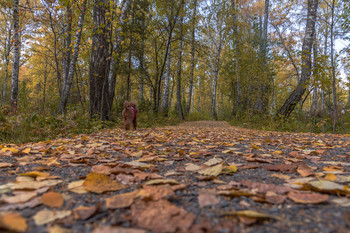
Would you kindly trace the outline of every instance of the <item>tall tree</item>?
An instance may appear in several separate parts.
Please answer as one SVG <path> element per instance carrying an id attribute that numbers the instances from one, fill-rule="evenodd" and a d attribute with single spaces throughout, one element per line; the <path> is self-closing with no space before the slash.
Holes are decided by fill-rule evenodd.
<path id="1" fill-rule="evenodd" d="M 179 49 L 178 47 L 179 53 L 178 57 L 177 72 L 177 92 L 176 90 L 177 102 L 176 107 L 177 109 L 179 118 L 183 120 L 184 118 L 183 110 L 182 106 L 181 95 L 182 88 L 181 90 L 181 81 L 182 67 L 182 63 L 183 45 L 183 24 L 184 18 L 183 14 L 181 14 L 180 25 L 180 33 L 179 38 L 180 36 Z"/>
<path id="2" fill-rule="evenodd" d="M 73 53 L 72 57 L 68 56 L 66 58 L 67 61 L 69 61 L 68 72 L 65 76 L 64 74 L 62 93 L 61 91 L 61 98 L 59 107 L 59 111 L 63 114 L 65 113 L 66 106 L 67 104 L 70 91 L 72 85 L 73 77 L 75 73 L 76 67 L 76 62 L 78 58 L 81 38 L 83 26 L 87 0 L 84 0 L 82 4 L 76 31 L 76 40 L 74 46 Z M 65 75 L 66 71 L 64 71 Z M 67 47 L 70 47 L 70 43 L 69 46 Z"/>
<path id="3" fill-rule="evenodd" d="M 20 37 L 19 16 L 19 0 L 14 0 L 13 3 L 13 26 L 14 34 L 13 38 L 14 42 L 13 56 L 12 73 L 12 78 L 11 99 L 11 106 L 16 109 L 17 108 L 18 94 L 18 80 L 19 76 L 20 60 L 20 52 L 21 44 Z"/>
<path id="4" fill-rule="evenodd" d="M 189 113 L 190 111 L 192 99 L 193 91 L 194 76 L 195 60 L 195 52 L 196 48 L 195 43 L 196 43 L 195 36 L 196 26 L 197 4 L 197 0 L 194 0 L 193 5 L 192 23 L 191 40 L 191 68 L 190 73 L 189 88 L 188 99 L 187 103 L 186 112 Z"/>
<path id="5" fill-rule="evenodd" d="M 317 16 L 318 0 L 309 0 L 307 9 L 308 9 L 306 26 L 304 38 L 302 47 L 301 60 L 302 61 L 301 76 L 299 80 L 296 88 L 289 96 L 286 100 L 283 105 L 278 111 L 277 116 L 280 117 L 288 118 L 291 113 L 294 109 L 296 105 L 302 98 L 305 92 L 307 84 L 310 78 L 311 72 L 311 53 L 314 37 L 316 20 Z"/>
<path id="6" fill-rule="evenodd" d="M 91 118 L 96 117 L 100 118 L 102 120 L 109 120 L 109 115 L 110 105 L 108 93 L 108 68 L 107 64 L 108 50 L 108 41 L 107 43 L 109 32 L 109 24 L 106 19 L 106 15 L 107 11 L 109 2 L 108 0 L 94 0 L 93 15 L 93 20 L 94 28 L 92 38 L 92 48 L 90 62 L 89 78 L 90 90 L 90 105 L 89 110 Z"/>
<path id="7" fill-rule="evenodd" d="M 115 93 L 117 75 L 117 71 L 120 61 L 122 53 L 122 43 L 124 40 L 124 33 L 122 33 L 123 27 L 125 26 L 129 12 L 131 8 L 132 0 L 123 0 L 121 4 L 121 13 L 118 19 L 118 21 L 115 32 L 114 40 L 112 44 L 112 58 L 110 64 L 108 76 L 108 85 L 109 107 L 109 111 L 111 110 Z"/>

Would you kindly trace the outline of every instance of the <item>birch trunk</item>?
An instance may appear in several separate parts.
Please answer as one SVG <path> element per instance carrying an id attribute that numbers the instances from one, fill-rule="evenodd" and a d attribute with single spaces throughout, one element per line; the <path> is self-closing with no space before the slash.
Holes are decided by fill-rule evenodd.
<path id="1" fill-rule="evenodd" d="M 11 99 L 11 105 L 14 109 L 15 110 L 17 109 L 18 93 L 18 85 L 19 69 L 20 63 L 19 65 L 20 57 L 20 51 L 21 45 L 20 38 L 19 17 L 19 0 L 14 0 L 13 3 L 13 21 L 14 36 L 13 38 L 14 42 L 13 57 L 12 74 L 12 78 Z"/>
<path id="2" fill-rule="evenodd" d="M 127 16 L 131 8 L 132 0 L 124 0 L 122 1 L 121 10 L 121 14 L 119 20 L 119 24 L 115 32 L 115 38 L 114 42 L 112 46 L 112 57 L 109 68 L 108 79 L 108 94 L 110 110 L 112 106 L 115 93 L 116 82 L 117 72 L 118 64 L 119 66 L 122 50 L 122 41 L 124 41 L 124 36 L 122 33 L 123 28 L 126 22 Z"/>
<path id="3" fill-rule="evenodd" d="M 78 58 L 81 38 L 83 26 L 87 0 L 84 0 L 79 17 L 77 27 L 76 36 L 76 41 L 74 45 L 74 48 L 72 57 L 70 58 L 65 58 L 70 61 L 68 69 L 68 74 L 63 81 L 63 89 L 61 95 L 61 99 L 60 103 L 59 108 L 60 113 L 65 114 L 67 102 L 69 97 L 70 91 L 72 85 L 73 77 L 75 73 L 76 67 L 76 63 Z"/>
<path id="4" fill-rule="evenodd" d="M 164 82 L 163 94 L 162 105 L 162 111 L 165 116 L 168 116 L 169 102 L 170 81 L 171 71 L 171 37 L 168 37 L 168 44 L 169 46 L 167 58 L 166 72 Z"/>
<path id="5" fill-rule="evenodd" d="M 336 130 L 337 116 L 337 105 L 336 86 L 336 77 L 335 70 L 334 51 L 334 24 L 335 26 L 334 20 L 335 22 L 334 16 L 335 4 L 335 0 L 332 1 L 331 16 L 330 35 L 331 42 L 330 46 L 331 46 L 331 60 L 332 80 L 332 90 L 333 110 L 333 132 L 334 134 Z"/>
<path id="6" fill-rule="evenodd" d="M 194 0 L 194 6 L 192 18 L 192 30 L 191 35 L 192 33 L 191 44 L 191 68 L 190 72 L 189 89 L 187 106 L 186 111 L 188 114 L 190 111 L 190 109 L 192 100 L 193 88 L 194 77 L 195 59 L 195 48 L 196 50 L 195 43 L 195 36 L 196 22 L 197 4 L 197 0 Z"/>
<path id="7" fill-rule="evenodd" d="M 8 35 L 5 40 L 5 75 L 4 80 L 2 93 L 3 101 L 4 105 L 6 103 L 7 91 L 7 84 L 9 76 L 8 66 L 9 66 L 10 57 L 11 43 L 11 39 L 12 35 L 11 33 L 12 29 L 12 25 L 13 24 L 9 23 L 8 30 Z"/>
<path id="8" fill-rule="evenodd" d="M 183 120 L 184 120 L 184 116 L 183 111 L 181 97 L 181 80 L 182 66 L 182 62 L 183 44 L 183 16 L 181 16 L 180 25 L 180 34 L 179 51 L 179 55 L 177 67 L 177 105 L 176 103 L 179 118 Z"/>
<path id="9" fill-rule="evenodd" d="M 318 0 L 308 0 L 308 10 L 304 41 L 303 42 L 301 58 L 302 64 L 301 76 L 299 80 L 296 88 L 290 95 L 286 100 L 282 107 L 278 111 L 277 116 L 279 117 L 288 118 L 291 113 L 294 109 L 296 105 L 302 98 L 305 92 L 307 83 L 309 81 L 311 74 L 311 51 L 313 43 L 315 30 L 315 25 L 317 17 Z"/>

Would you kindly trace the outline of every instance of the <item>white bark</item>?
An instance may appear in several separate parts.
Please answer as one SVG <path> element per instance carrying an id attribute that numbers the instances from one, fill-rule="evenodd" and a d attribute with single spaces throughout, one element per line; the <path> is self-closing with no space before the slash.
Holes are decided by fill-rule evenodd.
<path id="1" fill-rule="evenodd" d="M 19 69 L 20 63 L 19 65 L 20 57 L 20 51 L 21 45 L 20 38 L 19 17 L 19 0 L 14 0 L 13 3 L 13 21 L 14 36 L 13 38 L 14 42 L 13 57 L 12 74 L 12 78 L 11 99 L 11 105 L 16 108 L 17 107 L 18 93 L 18 85 Z"/>

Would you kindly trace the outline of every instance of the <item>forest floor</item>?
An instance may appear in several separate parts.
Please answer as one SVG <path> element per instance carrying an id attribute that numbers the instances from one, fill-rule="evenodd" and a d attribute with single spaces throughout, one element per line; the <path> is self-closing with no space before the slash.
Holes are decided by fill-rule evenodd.
<path id="1" fill-rule="evenodd" d="M 203 122 L 187 122 L 176 126 L 142 129 L 127 132 L 119 128 L 105 130 L 100 132 L 43 142 L 18 145 L 3 145 L 0 154 L 0 232 L 29 232 L 33 233 L 48 232 L 138 233 L 147 232 L 163 233 L 170 232 L 221 232 L 350 232 L 350 135 L 269 132 L 232 127 L 226 122 Z"/>

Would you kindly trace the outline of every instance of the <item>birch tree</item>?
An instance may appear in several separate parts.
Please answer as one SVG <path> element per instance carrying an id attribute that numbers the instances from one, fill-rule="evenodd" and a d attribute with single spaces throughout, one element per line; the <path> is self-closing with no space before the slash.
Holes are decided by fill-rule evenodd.
<path id="1" fill-rule="evenodd" d="M 71 58 L 69 57 L 65 58 L 70 62 L 68 68 L 68 72 L 65 76 L 64 74 L 63 85 L 63 89 L 61 93 L 61 98 L 59 107 L 59 111 L 63 114 L 65 113 L 66 106 L 67 104 L 70 91 L 72 85 L 73 77 L 75 73 L 76 67 L 76 63 L 78 58 L 81 38 L 83 26 L 87 0 L 84 0 L 81 7 L 81 10 L 78 21 L 76 33 L 76 40 L 74 45 L 73 54 Z M 70 43 L 68 47 L 69 48 L 70 47 Z M 64 73 L 66 73 L 65 70 Z"/>
<path id="2" fill-rule="evenodd" d="M 21 44 L 20 37 L 19 16 L 19 0 L 14 0 L 13 3 L 13 26 L 14 34 L 13 38 L 14 44 L 13 54 L 12 73 L 12 78 L 11 99 L 11 106 L 15 109 L 17 109 L 18 93 L 18 80 L 19 76 L 20 60 L 20 54 Z"/>
<path id="3" fill-rule="evenodd" d="M 304 38 L 302 47 L 301 60 L 301 76 L 299 80 L 296 88 L 289 96 L 286 100 L 283 105 L 278 111 L 277 115 L 280 117 L 288 118 L 291 113 L 294 109 L 296 105 L 302 98 L 305 92 L 307 83 L 309 81 L 311 74 L 311 53 L 314 37 L 316 20 L 317 16 L 318 0 L 309 0 L 307 9 L 308 11 L 307 15 L 307 19 Z"/>

